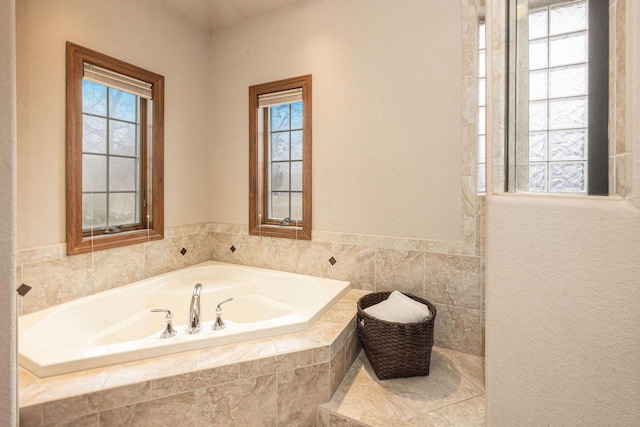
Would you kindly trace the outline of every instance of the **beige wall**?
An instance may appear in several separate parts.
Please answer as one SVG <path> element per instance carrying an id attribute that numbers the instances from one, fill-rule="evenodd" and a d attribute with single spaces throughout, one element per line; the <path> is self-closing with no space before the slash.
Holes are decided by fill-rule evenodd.
<path id="1" fill-rule="evenodd" d="M 627 59 L 627 116 L 632 135 L 628 141 L 635 163 L 633 193 L 625 199 L 508 195 L 488 196 L 487 328 L 486 343 L 488 425 L 603 426 L 640 424 L 640 319 L 640 212 L 637 201 L 640 194 L 640 122 L 638 118 L 640 95 L 639 31 L 640 7 L 636 1 L 627 1 L 627 45 L 631 51 Z"/>
<path id="2" fill-rule="evenodd" d="M 17 418 L 16 365 L 16 318 L 15 266 L 16 208 L 16 138 L 15 33 L 15 0 L 0 0 L 0 68 L 0 139 L 0 285 L 0 426 L 15 426 Z"/>
<path id="3" fill-rule="evenodd" d="M 73 0 L 42 1 L 21 0 L 17 5 L 18 117 L 18 214 L 19 218 L 18 247 L 25 248 L 65 242 L 64 148 L 65 144 L 65 41 L 71 41 L 164 75 L 166 79 L 165 136 L 165 225 L 172 226 L 208 222 L 210 213 L 208 147 L 208 102 L 207 95 L 209 60 L 208 56 L 209 34 L 150 0 L 125 1 Z"/>
<path id="4" fill-rule="evenodd" d="M 399 2 L 360 0 L 327 0 L 309 3 L 213 33 L 212 54 L 213 109 L 211 162 L 213 189 L 212 219 L 214 223 L 248 224 L 248 86 L 308 73 L 313 74 L 313 230 L 447 240 L 457 240 L 461 238 L 461 76 L 461 2 L 407 0 Z"/>

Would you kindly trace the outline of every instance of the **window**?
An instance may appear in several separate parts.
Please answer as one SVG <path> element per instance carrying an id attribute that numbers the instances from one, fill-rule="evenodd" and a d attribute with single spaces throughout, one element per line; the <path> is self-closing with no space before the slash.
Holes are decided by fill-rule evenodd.
<path id="1" fill-rule="evenodd" d="M 73 254 L 159 239 L 163 237 L 163 97 L 164 77 L 71 43 L 67 43 L 67 176 L 67 253 Z"/>
<path id="2" fill-rule="evenodd" d="M 250 173 L 249 228 L 252 235 L 295 238 L 309 240 L 311 235 L 311 75 L 298 77 L 249 87 L 250 125 Z"/>
<path id="3" fill-rule="evenodd" d="M 516 191 L 586 194 L 608 194 L 608 0 L 582 0 L 577 1 L 530 1 L 529 12 L 516 22 L 516 43 L 515 122 L 511 131 L 515 136 L 516 144 L 509 147 L 514 151 L 509 161 L 515 164 L 516 172 L 509 177 Z M 518 10 L 524 2 L 518 1 Z"/>
<path id="4" fill-rule="evenodd" d="M 477 180 L 478 192 L 482 193 L 486 191 L 486 26 L 484 21 L 478 22 L 478 44 L 479 50 L 478 59 L 478 77 L 479 75 L 478 92 L 479 97 L 478 102 L 478 168 Z"/>

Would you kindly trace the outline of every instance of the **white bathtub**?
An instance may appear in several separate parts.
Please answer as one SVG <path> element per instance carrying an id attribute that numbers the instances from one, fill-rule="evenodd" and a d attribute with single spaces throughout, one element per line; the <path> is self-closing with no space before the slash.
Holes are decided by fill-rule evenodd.
<path id="1" fill-rule="evenodd" d="M 66 303 L 19 318 L 19 361 L 22 366 L 41 378 L 146 358 L 306 330 L 350 289 L 350 283 L 346 282 L 263 269 L 213 262 L 207 262 Z M 196 283 L 201 283 L 201 332 L 193 336 L 186 333 L 192 291 Z M 178 334 L 170 339 L 161 339 L 160 335 L 165 326 L 164 313 L 151 313 L 153 308 L 168 308 L 174 313 L 173 324 Z M 223 305 L 222 317 L 226 324 L 226 329 L 212 331 L 217 303 L 231 297 L 235 300 Z"/>

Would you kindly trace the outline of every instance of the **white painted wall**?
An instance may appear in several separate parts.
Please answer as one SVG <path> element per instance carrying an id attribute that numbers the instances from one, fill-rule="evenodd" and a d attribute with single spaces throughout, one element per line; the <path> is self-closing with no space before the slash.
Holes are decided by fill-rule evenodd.
<path id="1" fill-rule="evenodd" d="M 313 228 L 317 230 L 450 240 L 460 239 L 461 184 L 461 3 L 448 0 L 405 0 L 398 2 L 383 0 L 326 0 L 307 3 L 212 33 L 212 54 L 213 110 L 211 123 L 213 147 L 211 163 L 214 192 L 211 218 L 214 222 L 248 224 L 248 86 L 305 74 L 313 74 Z"/>
<path id="2" fill-rule="evenodd" d="M 210 34 L 152 0 L 59 0 L 53 1 L 21 0 L 17 5 L 18 117 L 18 212 L 19 219 L 18 244 L 19 249 L 65 242 L 65 150 L 65 41 L 71 41 L 165 76 L 165 225 L 170 227 L 209 221 L 210 211 L 209 137 L 208 84 Z"/>
<path id="3" fill-rule="evenodd" d="M 637 202 L 640 194 L 640 57 L 640 4 L 627 0 L 629 35 L 627 45 L 631 51 L 628 61 L 630 108 L 627 115 L 631 123 L 635 166 L 633 195 L 629 200 L 513 195 L 487 196 L 488 226 L 486 325 L 486 368 L 488 426 L 640 426 L 640 206 Z"/>
<path id="4" fill-rule="evenodd" d="M 15 259 L 16 239 L 16 95 L 15 68 L 15 0 L 0 0 L 0 150 L 0 425 L 9 427 L 16 425 L 17 418 L 16 347 L 16 336 L 17 324 L 15 283 L 16 273 Z"/>

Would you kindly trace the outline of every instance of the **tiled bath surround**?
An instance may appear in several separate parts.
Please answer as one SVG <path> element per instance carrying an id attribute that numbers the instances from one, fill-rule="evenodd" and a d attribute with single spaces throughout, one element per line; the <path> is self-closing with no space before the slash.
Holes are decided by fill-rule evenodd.
<path id="1" fill-rule="evenodd" d="M 329 401 L 361 349 L 355 328 L 355 302 L 363 293 L 353 289 L 307 331 L 270 338 L 220 346 L 112 366 L 39 380 L 25 370 L 20 369 L 20 426 L 72 425 L 77 426 L 168 425 L 211 426 L 228 426 L 232 425 L 265 426 L 315 425 L 318 404 Z"/>

